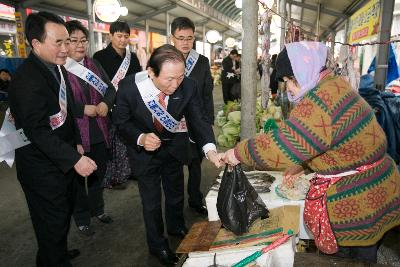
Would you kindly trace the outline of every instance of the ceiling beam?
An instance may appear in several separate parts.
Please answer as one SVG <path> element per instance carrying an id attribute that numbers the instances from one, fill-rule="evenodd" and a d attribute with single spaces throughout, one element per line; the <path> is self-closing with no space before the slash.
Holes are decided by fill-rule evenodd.
<path id="1" fill-rule="evenodd" d="M 234 12 L 238 10 L 235 5 L 233 5 L 229 7 L 225 10 L 223 12 L 225 15 L 230 17 Z"/>
<path id="2" fill-rule="evenodd" d="M 287 0 L 287 3 L 311 10 L 317 12 L 318 8 L 317 6 L 291 0 Z M 336 17 L 341 18 L 347 18 L 347 16 L 340 12 L 329 9 L 322 7 L 321 8 L 321 13 L 322 13 Z"/>
<path id="3" fill-rule="evenodd" d="M 313 23 L 302 20 L 292 18 L 292 21 L 297 22 L 297 23 L 311 27 L 315 28 L 313 27 L 315 27 L 315 23 L 314 25 Z M 320 25 L 320 27 L 324 29 L 327 29 L 330 28 L 324 25 Z"/>
<path id="4" fill-rule="evenodd" d="M 217 9 L 221 8 L 227 4 L 225 3 L 232 1 L 230 0 L 221 0 L 218 5 L 215 6 L 215 9 Z"/>
<path id="5" fill-rule="evenodd" d="M 154 10 L 142 16 L 136 18 L 129 22 L 128 24 L 134 24 L 141 21 L 151 18 L 162 13 L 164 13 L 175 8 L 176 8 L 177 5 L 175 4 L 171 4 L 166 6 L 165 6 L 159 9 Z"/>
<path id="6" fill-rule="evenodd" d="M 24 0 L 26 1 L 21 1 L 21 4 L 22 8 L 28 8 L 28 7 L 36 5 L 41 3 L 45 1 L 43 0 Z"/>

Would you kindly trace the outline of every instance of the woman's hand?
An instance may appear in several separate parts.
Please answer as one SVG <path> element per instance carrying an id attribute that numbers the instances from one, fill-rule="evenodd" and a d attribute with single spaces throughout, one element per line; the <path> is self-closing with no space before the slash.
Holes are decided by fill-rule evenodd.
<path id="1" fill-rule="evenodd" d="M 103 102 L 100 102 L 96 107 L 96 111 L 99 116 L 103 117 L 107 116 L 108 110 L 109 110 L 107 104 Z"/>
<path id="2" fill-rule="evenodd" d="M 219 153 L 215 152 L 217 151 L 211 150 L 207 153 L 207 157 L 211 163 L 212 162 L 217 168 L 219 168 L 224 165 L 224 163 L 222 159 L 222 156 L 225 154 Z"/>
<path id="3" fill-rule="evenodd" d="M 223 156 L 223 161 L 227 164 L 231 166 L 235 166 L 241 162 L 236 158 L 234 151 L 234 149 L 230 149 L 224 153 Z"/>
<path id="4" fill-rule="evenodd" d="M 84 108 L 84 115 L 91 117 L 95 117 L 97 116 L 96 107 L 95 105 L 85 105 Z"/>
<path id="5" fill-rule="evenodd" d="M 145 149 L 147 151 L 154 151 L 160 147 L 161 143 L 161 141 L 157 135 L 153 133 L 146 133 L 148 134 L 143 134 L 140 139 L 139 142 Z"/>
<path id="6" fill-rule="evenodd" d="M 289 188 L 293 188 L 294 186 L 295 181 L 302 175 L 304 174 L 304 168 L 300 165 L 294 165 L 289 167 L 284 171 L 283 176 L 282 184 L 287 187 Z"/>

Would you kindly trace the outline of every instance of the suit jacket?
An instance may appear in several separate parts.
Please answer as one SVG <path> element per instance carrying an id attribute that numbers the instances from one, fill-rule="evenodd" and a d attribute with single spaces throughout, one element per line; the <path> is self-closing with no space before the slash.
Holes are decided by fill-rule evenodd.
<path id="1" fill-rule="evenodd" d="M 110 80 L 112 80 L 118 70 L 120 66 L 123 61 L 124 57 L 121 57 L 115 50 L 110 43 L 105 49 L 98 51 L 93 55 L 93 59 L 97 60 L 101 65 L 107 74 Z M 131 53 L 131 58 L 130 65 L 126 74 L 126 76 L 137 73 L 141 71 L 141 67 L 138 59 L 135 53 Z"/>
<path id="2" fill-rule="evenodd" d="M 130 150 L 130 154 L 133 166 L 132 167 L 134 175 L 141 175 L 146 169 L 151 159 L 157 152 L 151 152 L 147 151 L 141 146 L 137 145 L 138 136 L 143 133 L 158 133 L 154 126 L 152 115 L 145 105 L 141 97 L 135 82 L 135 77 L 131 75 L 122 80 L 119 85 L 119 89 L 117 93 L 116 102 L 113 112 L 113 120 L 118 129 L 121 138 L 127 145 Z M 185 77 L 183 81 L 176 91 L 169 97 L 167 110 L 175 119 L 180 121 L 184 115 L 189 124 L 198 144 L 202 146 L 208 143 L 216 143 L 211 125 L 203 120 L 200 104 L 196 96 L 196 84 L 192 79 Z M 168 151 L 171 155 L 183 164 L 188 164 L 191 159 L 189 139 L 187 133 L 172 133 L 164 129 L 162 133 L 158 134 L 162 142 L 161 146 Z"/>
<path id="3" fill-rule="evenodd" d="M 227 73 L 234 73 L 233 66 L 234 68 L 232 59 L 228 56 L 223 59 L 222 64 L 223 69 L 221 75 L 221 80 L 224 82 L 231 82 L 233 83 L 235 79 L 233 78 L 227 78 Z"/>
<path id="4" fill-rule="evenodd" d="M 71 108 L 74 104 L 71 90 L 68 82 L 66 70 L 62 67 L 65 81 L 67 86 L 67 118 L 63 125 L 53 131 L 49 124 L 49 116 L 56 114 L 60 111 L 59 100 L 59 83 L 56 78 L 47 67 L 38 57 L 31 53 L 28 57 L 17 70 L 12 80 L 10 88 L 10 106 L 11 112 L 15 120 L 16 129 L 23 128 L 25 134 L 32 143 L 16 150 L 16 164 L 19 178 L 25 176 L 33 177 L 42 177 L 51 174 L 65 174 L 70 171 L 80 158 L 82 156 L 77 152 L 76 145 L 79 138 L 79 133 L 77 129 L 72 115 Z"/>
<path id="5" fill-rule="evenodd" d="M 210 124 L 214 124 L 214 114 L 213 91 L 213 82 L 211 74 L 209 61 L 208 58 L 200 54 L 197 62 L 189 76 L 191 78 L 196 81 L 198 92 L 200 104 L 204 115 L 204 119 Z"/>

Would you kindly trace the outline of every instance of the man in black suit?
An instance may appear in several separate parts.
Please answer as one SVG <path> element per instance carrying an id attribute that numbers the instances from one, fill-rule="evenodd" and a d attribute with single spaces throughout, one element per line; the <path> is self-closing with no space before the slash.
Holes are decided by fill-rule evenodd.
<path id="1" fill-rule="evenodd" d="M 184 55 L 186 62 L 185 76 L 192 78 L 196 82 L 198 93 L 198 98 L 204 119 L 208 124 L 212 125 L 214 121 L 213 85 L 213 81 L 211 76 L 209 59 L 193 50 L 193 46 L 195 39 L 194 35 L 195 29 L 194 23 L 188 17 L 179 17 L 174 19 L 171 25 L 172 38 L 174 46 Z M 188 166 L 189 172 L 189 176 L 187 188 L 189 207 L 203 215 L 207 215 L 207 210 L 203 203 L 203 195 L 200 190 L 201 178 L 201 165 L 203 154 L 196 144 L 193 136 L 191 136 L 192 160 Z M 189 135 L 191 132 L 189 128 L 189 130 Z"/>
<path id="2" fill-rule="evenodd" d="M 137 179 L 142 202 L 148 244 L 150 253 L 156 256 L 163 264 L 172 265 L 177 263 L 178 259 L 175 254 L 171 252 L 168 243 L 168 239 L 164 237 L 164 229 L 162 216 L 160 187 L 162 182 L 165 198 L 165 214 L 168 234 L 183 237 L 187 232 L 183 218 L 184 195 L 184 187 L 183 164 L 187 164 L 190 160 L 190 153 L 189 140 L 185 126 L 181 121 L 184 116 L 190 125 L 197 142 L 202 148 L 207 158 L 220 167 L 220 160 L 216 152 L 215 140 L 211 125 L 203 120 L 201 108 L 196 95 L 196 84 L 192 79 L 184 77 L 185 60 L 181 52 L 171 45 L 165 45 L 156 49 L 150 58 L 147 71 L 139 73 L 134 77 L 130 76 L 121 81 L 113 114 L 113 118 L 122 138 L 133 151 L 133 171 Z"/>
<path id="3" fill-rule="evenodd" d="M 130 30 L 129 25 L 125 22 L 117 21 L 110 24 L 110 36 L 111 42 L 106 48 L 97 52 L 93 55 L 93 59 L 99 62 L 106 72 L 114 87 L 118 90 L 118 83 L 125 77 L 136 73 L 142 70 L 136 54 L 131 52 L 127 53 L 129 50 Z M 115 129 L 113 125 L 110 130 L 110 134 L 113 146 L 111 150 L 116 150 L 111 154 L 116 155 L 112 160 L 112 163 L 109 170 L 107 170 L 105 178 L 105 186 L 116 189 L 125 189 L 127 179 L 134 179 L 131 172 L 132 166 L 129 167 L 129 162 L 125 159 L 132 154 L 130 150 L 126 148 L 115 134 Z M 130 62 L 128 68 L 124 68 L 125 62 L 126 61 Z M 126 59 L 130 56 L 129 60 Z"/>
<path id="4" fill-rule="evenodd" d="M 236 78 L 237 68 L 236 62 L 239 58 L 238 50 L 234 49 L 233 49 L 228 56 L 223 59 L 222 64 L 222 70 L 221 77 L 222 85 L 223 97 L 224 103 L 234 100 L 234 97 L 232 96 L 231 89 L 234 84 L 237 80 Z"/>
<path id="5" fill-rule="evenodd" d="M 97 168 L 96 164 L 89 158 L 78 153 L 76 145 L 79 137 L 70 108 L 74 105 L 65 69 L 61 66 L 66 62 L 69 37 L 63 19 L 53 14 L 44 12 L 30 14 L 27 18 L 25 29 L 26 37 L 32 48 L 32 52 L 29 56 L 17 70 L 11 84 L 10 97 L 10 104 L 11 112 L 15 120 L 16 129 L 22 129 L 31 143 L 23 147 L 17 149 L 15 154 L 16 160 L 17 177 L 25 194 L 38 244 L 38 251 L 36 261 L 37 266 L 70 266 L 70 256 L 76 256 L 80 251 L 67 251 L 67 237 L 75 196 L 75 184 L 77 177 L 76 172 L 82 176 L 88 176 Z"/>

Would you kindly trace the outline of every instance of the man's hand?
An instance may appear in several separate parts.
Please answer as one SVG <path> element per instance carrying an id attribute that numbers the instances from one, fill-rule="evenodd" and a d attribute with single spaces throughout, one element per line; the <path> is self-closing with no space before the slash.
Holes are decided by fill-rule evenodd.
<path id="1" fill-rule="evenodd" d="M 97 116 L 96 107 L 95 105 L 85 105 L 84 110 L 84 114 L 87 116 L 91 117 L 95 117 Z"/>
<path id="2" fill-rule="evenodd" d="M 148 133 L 142 135 L 139 141 L 139 145 L 140 144 L 144 147 L 146 151 L 154 151 L 160 147 L 161 143 L 161 141 L 158 136 L 153 133 Z"/>
<path id="3" fill-rule="evenodd" d="M 294 186 L 295 181 L 302 175 L 304 174 L 304 168 L 300 165 L 294 165 L 289 167 L 284 171 L 283 176 L 282 184 L 287 187 L 289 188 L 293 188 Z"/>
<path id="4" fill-rule="evenodd" d="M 103 117 L 107 116 L 108 111 L 108 107 L 106 103 L 102 102 L 100 102 L 96 107 L 96 111 L 99 116 Z"/>
<path id="5" fill-rule="evenodd" d="M 234 149 L 230 149 L 224 153 L 223 156 L 223 161 L 227 164 L 231 166 L 235 166 L 241 162 L 236 158 L 234 151 Z"/>
<path id="6" fill-rule="evenodd" d="M 84 155 L 84 150 L 82 145 L 81 144 L 77 144 L 77 150 L 79 154 Z"/>
<path id="7" fill-rule="evenodd" d="M 224 154 L 222 153 L 217 153 L 216 151 L 212 150 L 211 150 L 207 153 L 207 157 L 211 163 L 212 162 L 217 168 L 219 168 L 224 165 L 224 160 L 223 162 L 222 158 Z"/>
<path id="8" fill-rule="evenodd" d="M 91 159 L 89 157 L 83 156 L 79 159 L 79 160 L 74 166 L 75 171 L 80 175 L 84 177 L 86 177 L 93 173 L 97 168 L 97 166 L 95 162 Z"/>

